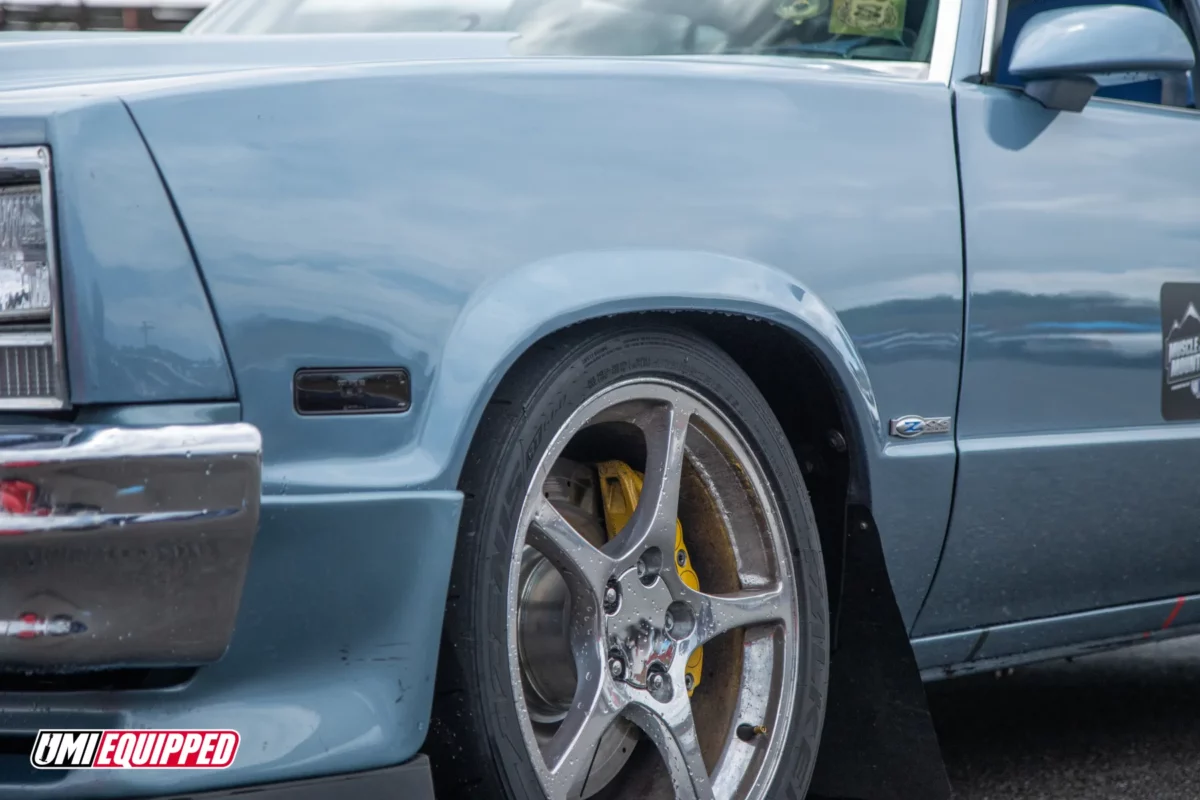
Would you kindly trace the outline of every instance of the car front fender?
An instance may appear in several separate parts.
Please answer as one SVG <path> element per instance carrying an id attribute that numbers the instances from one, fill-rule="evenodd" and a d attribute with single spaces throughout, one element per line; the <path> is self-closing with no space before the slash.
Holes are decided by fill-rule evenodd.
<path id="1" fill-rule="evenodd" d="M 806 286 L 778 269 L 752 261 L 703 252 L 639 250 L 577 253 L 537 261 L 480 288 L 465 306 L 446 343 L 429 401 L 430 411 L 420 435 L 419 446 L 431 465 L 440 465 L 441 471 L 430 479 L 439 486 L 455 484 L 475 429 L 493 391 L 511 365 L 538 340 L 572 324 L 613 316 L 643 312 L 698 311 L 739 315 L 780 325 L 797 335 L 817 356 L 837 384 L 866 452 L 878 452 L 882 445 L 879 415 L 867 370 L 851 338 L 834 311 Z"/>

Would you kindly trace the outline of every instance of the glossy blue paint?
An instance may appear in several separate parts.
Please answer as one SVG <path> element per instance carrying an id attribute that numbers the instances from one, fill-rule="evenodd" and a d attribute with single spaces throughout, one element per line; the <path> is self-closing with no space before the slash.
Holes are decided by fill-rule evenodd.
<path id="1" fill-rule="evenodd" d="M 158 404 L 127 406 L 105 406 L 85 407 L 78 409 L 74 421 L 82 425 L 111 425 L 125 427 L 146 427 L 170 425 L 211 424 L 232 423 L 241 421 L 241 406 L 235 402 L 220 403 L 172 404 Z"/>
<path id="2" fill-rule="evenodd" d="M 910 413 L 952 417 L 957 387 L 961 317 L 961 246 L 949 98 L 944 87 L 821 64 L 790 67 L 678 60 L 510 61 L 338 68 L 315 75 L 228 76 L 123 89 L 174 194 L 213 295 L 249 421 L 261 426 L 269 454 L 264 484 L 309 493 L 328 480 L 363 489 L 452 488 L 483 404 L 509 364 L 538 337 L 581 319 L 653 309 L 692 308 L 745 314 L 785 325 L 812 343 L 835 372 L 865 435 L 866 466 L 902 608 L 910 620 L 924 594 L 943 538 L 954 462 L 953 444 L 884 444 L 886 419 Z M 414 410 L 402 416 L 304 419 L 288 413 L 291 376 L 298 367 L 403 364 L 413 372 Z M 903 160 L 872 144 L 881 125 L 917 150 Z M 872 245 L 860 236 L 865 225 L 880 236 Z"/>
<path id="3" fill-rule="evenodd" d="M 1185 72 L 1194 66 L 1195 55 L 1186 35 L 1170 17 L 1160 11 L 1129 5 L 1103 5 L 1058 9 L 1037 14 L 1023 26 L 1015 41 L 1008 70 L 1015 77 L 1024 80 L 1076 77 L 1102 78 L 1105 84 L 1131 83 L 1144 80 L 1146 76 L 1169 72 Z"/>
<path id="4" fill-rule="evenodd" d="M 1197 633 L 1200 622 L 1200 595 L 1190 595 L 992 627 L 915 639 L 912 645 L 924 678 L 928 681 L 1010 667 L 1035 661 L 1079 655 L 1132 644 Z"/>
<path id="5" fill-rule="evenodd" d="M 44 114 L 44 140 L 20 140 L 33 132 L 25 121 L 41 109 L 12 102 L 16 124 L 9 123 L 6 104 L 0 100 L 0 144 L 49 144 L 53 158 L 58 239 L 65 306 L 64 325 L 72 403 L 82 404 L 233 399 L 234 387 L 218 331 L 187 243 L 151 158 L 125 106 L 117 100 L 109 99 Z"/>
<path id="6" fill-rule="evenodd" d="M 936 580 L 915 630 L 917 636 L 1060 615 L 1200 591 L 1200 542 L 1196 537 L 1193 472 L 1200 424 L 1163 422 L 1160 406 L 1162 358 L 1159 292 L 1166 281 L 1198 282 L 1200 183 L 1180 176 L 1200 175 L 1200 158 L 1192 145 L 1200 124 L 1196 112 L 1095 98 L 1080 114 L 1051 113 L 1014 90 L 963 84 L 956 87 L 967 238 L 968 330 L 958 423 L 959 469 L 952 524 Z"/>
<path id="7" fill-rule="evenodd" d="M 123 693 L 117 704 L 111 694 L 75 693 L 66 704 L 62 695 L 0 694 L 0 728 L 6 731 L 78 726 L 81 714 L 101 715 L 97 727 L 234 728 L 242 735 L 235 764 L 222 771 L 81 771 L 51 783 L 9 782 L 0 761 L 0 800 L 125 797 L 177 793 L 349 771 L 402 761 L 414 755 L 424 739 L 429 717 L 438 641 L 461 502 L 458 492 L 375 493 L 296 496 L 276 494 L 264 497 L 263 514 L 232 644 L 224 659 L 201 670 L 191 682 L 177 689 Z"/>
<path id="8" fill-rule="evenodd" d="M 40 29 L 30 30 L 20 30 L 6 29 L 0 32 L 0 44 L 8 45 L 20 41 L 48 41 L 56 39 L 65 39 L 77 42 L 83 42 L 99 38 L 111 38 L 120 37 L 125 39 L 152 36 L 168 36 L 174 33 L 150 31 L 75 30 Z"/>
<path id="9" fill-rule="evenodd" d="M 371 34 L 339 34 L 316 37 L 289 35 L 261 36 L 188 36 L 176 34 L 87 32 L 73 36 L 35 35 L 12 42 L 0 40 L 0 89 L 21 90 L 150 78 L 166 78 L 262 67 L 310 67 L 325 64 L 464 58 L 507 58 L 510 34 L 398 34 L 382 36 Z"/>

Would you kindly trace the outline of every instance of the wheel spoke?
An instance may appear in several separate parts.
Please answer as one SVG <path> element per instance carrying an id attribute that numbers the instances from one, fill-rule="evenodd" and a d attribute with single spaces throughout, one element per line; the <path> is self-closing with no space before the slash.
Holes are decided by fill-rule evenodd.
<path id="1" fill-rule="evenodd" d="M 666 554 L 673 552 L 686 440 L 692 410 L 676 401 L 655 406 L 639 416 L 636 421 L 645 435 L 647 451 L 645 475 L 642 492 L 632 518 L 620 535 L 613 539 L 605 548 L 618 562 L 637 556 L 647 547 L 657 546 Z"/>
<path id="2" fill-rule="evenodd" d="M 746 591 L 725 595 L 712 595 L 682 587 L 684 598 L 695 612 L 695 626 L 691 635 L 695 646 L 699 646 L 716 637 L 731 630 L 787 620 L 789 605 L 782 584 L 767 589 Z"/>
<path id="3" fill-rule="evenodd" d="M 573 597 L 579 598 L 586 597 L 594 602 L 601 596 L 605 584 L 612 571 L 612 560 L 583 538 L 559 512 L 548 499 L 540 497 L 537 503 L 526 539 L 527 543 L 543 554 L 563 576 L 567 582 Z"/>
<path id="4" fill-rule="evenodd" d="M 542 750 L 546 771 L 545 789 L 551 800 L 564 800 L 569 797 L 578 797 L 585 785 L 602 735 L 615 722 L 624 706 L 623 696 L 599 672 L 592 681 L 581 682 L 571 708 L 553 737 Z"/>
<path id="5" fill-rule="evenodd" d="M 627 713 L 631 720 L 641 728 L 659 749 L 671 779 L 677 800 L 710 800 L 714 796 L 708 771 L 703 759 L 690 701 L 685 692 L 679 691 L 670 703 L 659 709 L 652 709 L 644 705 L 631 705 Z"/>

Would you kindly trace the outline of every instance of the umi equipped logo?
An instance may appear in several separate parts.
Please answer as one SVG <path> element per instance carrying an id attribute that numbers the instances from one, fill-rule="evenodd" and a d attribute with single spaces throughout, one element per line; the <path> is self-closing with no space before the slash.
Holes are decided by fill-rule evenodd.
<path id="1" fill-rule="evenodd" d="M 144 769 L 222 769 L 232 764 L 240 742 L 240 735 L 234 730 L 112 730 L 41 730 L 35 739 L 30 756 L 30 763 L 37 769 L 109 769 L 113 768 Z"/>
<path id="2" fill-rule="evenodd" d="M 1188 302 L 1185 310 L 1180 318 L 1173 321 L 1165 338 L 1165 379 L 1172 391 L 1190 389 L 1194 396 L 1200 397 L 1200 315 L 1194 303 Z"/>

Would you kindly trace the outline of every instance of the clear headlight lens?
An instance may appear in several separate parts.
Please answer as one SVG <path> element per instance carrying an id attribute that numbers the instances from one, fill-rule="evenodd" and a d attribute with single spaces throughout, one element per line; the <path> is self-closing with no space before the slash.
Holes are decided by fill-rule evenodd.
<path id="1" fill-rule="evenodd" d="M 0 187 L 0 316 L 49 314 L 52 302 L 50 268 L 48 256 L 42 192 L 40 186 Z"/>

